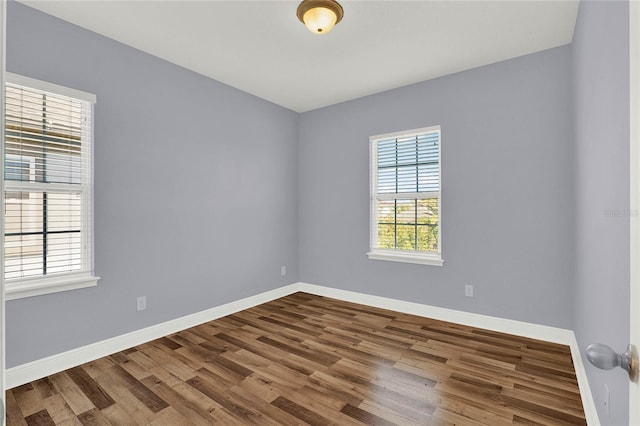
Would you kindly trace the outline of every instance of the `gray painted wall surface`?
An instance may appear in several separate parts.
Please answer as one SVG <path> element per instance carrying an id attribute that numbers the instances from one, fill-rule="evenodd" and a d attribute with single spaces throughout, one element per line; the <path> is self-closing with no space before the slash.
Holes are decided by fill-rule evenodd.
<path id="1" fill-rule="evenodd" d="M 571 63 L 570 46 L 564 46 L 534 54 L 305 113 L 300 117 L 299 174 L 299 239 L 300 278 L 305 282 L 443 307 L 568 328 L 572 323 L 573 259 L 573 195 L 574 191 Z M 438 124 L 442 126 L 442 242 L 445 265 L 440 267 L 367 260 L 369 242 L 369 136 Z M 464 298 L 464 284 L 475 285 L 475 298 Z"/>
<path id="2" fill-rule="evenodd" d="M 97 94 L 95 165 L 96 273 L 102 277 L 98 287 L 7 302 L 7 354 L 10 367 L 298 281 L 525 321 L 575 329 L 582 348 L 592 341 L 603 341 L 621 350 L 628 340 L 628 217 L 607 216 L 604 212 L 628 209 L 628 3 L 581 3 L 574 44 L 491 65 L 299 115 L 14 2 L 8 2 L 7 70 Z M 444 268 L 368 260 L 369 178 L 368 139 L 371 135 L 438 124 L 443 128 L 443 248 Z M 627 385 L 623 372 L 604 373 L 586 366 L 597 405 L 606 382 L 612 390 L 612 419 L 604 424 L 627 423 Z M 148 311 L 135 313 L 135 296 L 148 296 Z M 464 298 L 464 284 L 475 284 L 476 298 Z M 288 277 L 279 277 L 279 265 L 288 265 Z M 605 313 L 601 323 L 590 314 L 595 310 Z"/>
<path id="3" fill-rule="evenodd" d="M 603 342 L 620 351 L 624 350 L 629 340 L 629 186 L 629 13 L 627 2 L 589 2 L 581 2 L 573 46 L 575 96 L 576 220 L 576 276 L 574 329 L 582 351 L 590 343 Z M 601 422 L 606 425 L 628 425 L 628 382 L 624 371 L 600 371 L 584 360 L 590 384 Z M 607 419 L 603 406 L 604 384 L 609 386 L 611 393 L 611 418 Z"/>
<path id="4" fill-rule="evenodd" d="M 10 367 L 299 281 L 297 269 L 297 114 L 159 59 L 11 1 L 8 6 L 7 64 L 8 71 L 97 94 L 95 125 L 95 247 L 96 273 L 102 277 L 97 287 L 7 302 L 7 363 Z M 148 310 L 136 313 L 135 297 L 147 295 Z M 280 265 L 288 265 L 288 276 L 280 277 Z"/>

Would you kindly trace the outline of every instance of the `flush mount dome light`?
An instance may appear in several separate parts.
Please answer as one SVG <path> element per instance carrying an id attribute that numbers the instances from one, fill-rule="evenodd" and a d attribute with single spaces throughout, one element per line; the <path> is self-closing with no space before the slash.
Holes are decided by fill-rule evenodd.
<path id="1" fill-rule="evenodd" d="M 330 31 L 342 19 L 344 12 L 340 4 L 334 0 L 303 0 L 299 5 L 297 9 L 297 17 L 310 31 L 316 34 L 324 34 Z"/>

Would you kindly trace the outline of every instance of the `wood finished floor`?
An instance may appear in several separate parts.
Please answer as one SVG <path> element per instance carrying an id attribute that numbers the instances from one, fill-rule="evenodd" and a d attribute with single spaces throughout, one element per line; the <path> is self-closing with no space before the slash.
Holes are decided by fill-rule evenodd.
<path id="1" fill-rule="evenodd" d="M 208 425 L 212 424 L 413 425 L 586 424 L 569 347 L 374 308 L 301 293 L 297 293 L 79 366 L 7 391 L 7 425 Z"/>

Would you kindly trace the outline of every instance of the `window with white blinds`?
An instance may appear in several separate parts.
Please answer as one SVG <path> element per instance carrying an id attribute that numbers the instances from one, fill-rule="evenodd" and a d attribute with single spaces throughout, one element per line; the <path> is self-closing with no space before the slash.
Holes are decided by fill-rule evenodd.
<path id="1" fill-rule="evenodd" d="M 92 122 L 94 95 L 19 76 L 8 74 L 5 95 L 4 194 L 4 232 L 4 272 L 8 297 L 24 297 L 96 284 L 97 278 L 92 276 L 93 261 L 92 213 Z"/>
<path id="2" fill-rule="evenodd" d="M 372 259 L 419 263 L 442 266 L 443 262 L 441 255 L 440 160 L 441 131 L 439 126 L 370 137 L 371 169 L 371 218 L 370 223 L 371 249 L 367 256 Z"/>

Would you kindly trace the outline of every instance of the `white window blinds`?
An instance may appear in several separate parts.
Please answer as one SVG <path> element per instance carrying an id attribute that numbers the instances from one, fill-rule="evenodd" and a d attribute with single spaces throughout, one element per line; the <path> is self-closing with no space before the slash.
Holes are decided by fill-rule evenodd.
<path id="1" fill-rule="evenodd" d="M 405 252 L 413 255 L 420 254 L 440 256 L 440 126 L 371 138 L 371 247 L 372 251 Z"/>
<path id="2" fill-rule="evenodd" d="M 54 92 L 57 86 L 51 91 L 11 82 L 6 85 L 6 122 L 4 160 L 5 186 L 5 278 L 10 281 L 39 278 L 62 274 L 91 272 L 93 242 L 91 233 L 92 177 L 92 95 L 86 94 L 85 99 Z M 63 91 L 75 93 L 72 89 Z"/>

